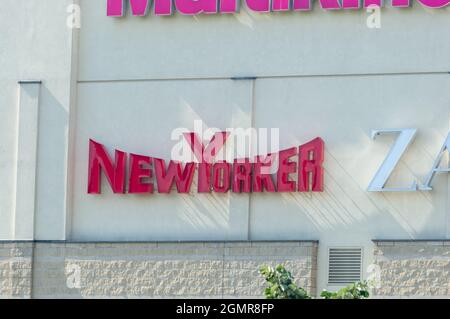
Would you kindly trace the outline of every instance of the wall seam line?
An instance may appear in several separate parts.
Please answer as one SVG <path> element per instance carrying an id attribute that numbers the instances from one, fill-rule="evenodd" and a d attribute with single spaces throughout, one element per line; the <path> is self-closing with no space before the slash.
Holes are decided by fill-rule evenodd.
<path id="1" fill-rule="evenodd" d="M 191 76 L 193 77 L 185 76 L 174 77 L 134 78 L 110 79 L 94 79 L 78 80 L 77 84 L 94 83 L 104 83 L 127 82 L 138 82 L 161 81 L 189 81 L 212 80 L 231 80 L 254 79 L 270 79 L 301 78 L 311 78 L 334 77 L 355 77 L 388 76 L 403 76 L 426 75 L 438 75 L 449 74 L 449 71 L 418 71 L 416 72 L 402 72 L 358 73 L 350 73 L 310 74 L 298 74 L 276 75 L 258 75 L 245 77 L 227 76 Z"/>

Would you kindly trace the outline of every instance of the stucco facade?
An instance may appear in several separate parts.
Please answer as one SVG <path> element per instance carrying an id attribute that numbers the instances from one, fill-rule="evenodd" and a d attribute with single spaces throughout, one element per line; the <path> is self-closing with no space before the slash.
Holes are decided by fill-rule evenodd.
<path id="1" fill-rule="evenodd" d="M 371 138 L 372 129 L 417 128 L 417 135 L 390 178 L 389 185 L 409 186 L 414 179 L 425 180 L 450 130 L 450 6 L 431 10 L 414 1 L 409 8 L 382 7 L 380 28 L 369 28 L 366 23 L 371 13 L 364 9 L 328 11 L 316 4 L 312 11 L 256 13 L 243 6 L 237 14 L 157 17 L 150 13 L 145 17 L 127 16 L 116 18 L 106 16 L 106 0 L 3 0 L 0 18 L 0 54 L 0 232 L 1 297 L 255 297 L 263 294 L 257 269 L 261 263 L 285 262 L 314 296 L 324 289 L 338 289 L 328 282 L 328 248 L 362 247 L 362 278 L 368 278 L 374 265 L 380 266 L 381 286 L 373 292 L 377 297 L 406 297 L 449 296 L 450 176 L 447 172 L 435 175 L 432 191 L 398 192 L 367 192 L 367 187 L 395 141 L 394 135 Z M 101 195 L 87 194 L 89 138 L 101 142 L 111 155 L 115 149 L 169 160 L 174 143 L 170 136 L 175 128 L 194 129 L 194 121 L 200 120 L 211 128 L 279 128 L 280 149 L 301 145 L 319 136 L 325 144 L 323 192 L 199 194 L 194 187 L 189 194 L 114 194 L 103 174 Z M 67 288 L 67 264 L 78 264 L 83 280 L 80 287 Z M 425 274 L 419 271 L 428 262 L 436 271 Z M 167 281 L 160 267 L 171 270 L 173 282 Z M 80 8 L 80 29 L 73 22 Z M 105 271 L 104 281 L 92 277 Z M 141 271 L 148 277 L 149 282 L 141 281 Z M 181 280 L 185 273 L 192 281 Z M 204 281 L 193 280 L 206 275 Z"/>

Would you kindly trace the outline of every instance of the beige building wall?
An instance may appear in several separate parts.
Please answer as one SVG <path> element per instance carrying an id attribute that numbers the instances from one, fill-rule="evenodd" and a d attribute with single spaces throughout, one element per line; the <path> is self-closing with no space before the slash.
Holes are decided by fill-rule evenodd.
<path id="1" fill-rule="evenodd" d="M 274 265 L 281 263 L 291 270 L 297 284 L 305 288 L 312 296 L 319 292 L 316 287 L 318 242 L 211 242 L 161 243 L 118 243 L 4 242 L 0 243 L 0 298 L 190 298 L 259 298 L 263 296 L 264 281 L 257 271 L 261 265 Z M 374 273 L 375 287 L 372 291 L 372 298 L 448 298 L 450 294 L 450 241 L 374 241 Z"/>
<path id="2" fill-rule="evenodd" d="M 0 247 L 0 297 L 45 298 L 240 298 L 262 298 L 265 285 L 264 279 L 259 273 L 259 268 L 263 265 L 275 265 L 282 263 L 292 272 L 297 284 L 303 287 L 312 295 L 316 293 L 317 242 L 211 242 L 161 243 L 48 243 L 43 242 L 18 244 L 4 243 Z"/>
<path id="3" fill-rule="evenodd" d="M 376 241 L 375 258 L 374 264 L 378 266 L 380 271 L 379 283 L 379 287 L 373 291 L 375 297 L 380 298 L 393 297 L 400 298 L 404 297 L 427 298 L 433 297 L 444 298 L 450 298 L 450 241 L 391 241 Z"/>
<path id="4" fill-rule="evenodd" d="M 34 242 L 0 242 L 0 298 L 31 298 L 32 294 L 33 262 Z"/>

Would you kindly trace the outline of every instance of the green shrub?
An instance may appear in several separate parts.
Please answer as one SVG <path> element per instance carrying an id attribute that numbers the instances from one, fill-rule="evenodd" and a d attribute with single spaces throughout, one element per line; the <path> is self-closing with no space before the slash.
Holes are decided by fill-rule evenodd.
<path id="1" fill-rule="evenodd" d="M 266 299 L 310 299 L 310 297 L 304 289 L 297 286 L 294 282 L 294 280 L 290 272 L 285 269 L 283 265 L 277 265 L 275 268 L 267 266 L 260 267 L 260 273 L 264 276 L 266 281 L 268 285 L 264 292 Z"/>
<path id="2" fill-rule="evenodd" d="M 361 281 L 349 285 L 343 288 L 336 292 L 322 291 L 321 296 L 326 299 L 364 299 L 369 297 L 369 285 L 367 281 Z"/>

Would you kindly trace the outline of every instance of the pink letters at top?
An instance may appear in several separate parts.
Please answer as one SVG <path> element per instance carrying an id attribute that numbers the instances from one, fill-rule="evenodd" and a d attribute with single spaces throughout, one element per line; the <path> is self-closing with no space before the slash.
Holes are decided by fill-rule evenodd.
<path id="1" fill-rule="evenodd" d="M 272 10 L 275 11 L 289 11 L 291 8 L 291 0 L 272 0 Z"/>
<path id="2" fill-rule="evenodd" d="M 128 2 L 133 16 L 146 16 L 151 6 L 152 0 L 107 0 L 107 16 L 114 17 L 120 17 L 125 16 L 127 7 Z M 153 0 L 154 6 L 154 11 L 155 15 L 172 15 L 172 0 Z"/>
<path id="3" fill-rule="evenodd" d="M 394 7 L 398 7 L 402 8 L 405 7 L 409 7 L 410 5 L 410 0 L 392 0 L 392 6 Z"/>
<path id="4" fill-rule="evenodd" d="M 297 11 L 307 11 L 312 10 L 312 0 L 293 0 L 293 9 Z"/>
<path id="5" fill-rule="evenodd" d="M 120 17 L 125 15 L 126 9 L 126 5 L 125 1 L 121 0 L 107 0 L 107 15 L 114 17 Z M 147 14 L 149 6 L 149 0 L 129 0 L 131 8 L 132 14 L 135 16 L 143 16 Z"/>
<path id="6" fill-rule="evenodd" d="M 450 4 L 450 0 L 418 0 L 420 3 L 426 7 L 433 8 L 441 8 L 445 7 Z"/>
<path id="7" fill-rule="evenodd" d="M 365 8 L 371 5 L 376 5 L 380 7 L 382 6 L 382 0 L 319 0 L 321 7 L 326 10 L 354 9 L 358 9 L 361 8 L 361 1 L 363 1 L 363 5 Z M 312 0 L 293 0 L 293 9 L 297 11 L 307 11 L 312 10 Z"/>
<path id="8" fill-rule="evenodd" d="M 246 0 L 247 7 L 253 11 L 258 12 L 270 12 L 270 0 Z"/>
<path id="9" fill-rule="evenodd" d="M 220 4 L 219 12 L 222 13 L 226 14 L 227 13 L 235 13 L 239 11 L 238 4 L 238 0 L 219 0 Z"/>
<path id="10" fill-rule="evenodd" d="M 127 7 L 130 7 L 132 16 L 146 16 L 150 10 L 152 3 L 154 7 L 154 14 L 158 16 L 173 14 L 173 4 L 181 14 L 189 15 L 222 13 L 225 14 L 239 12 L 238 0 L 107 0 L 107 16 L 114 17 L 123 17 L 126 13 Z M 296 11 L 307 11 L 312 10 L 312 0 L 245 0 L 247 7 L 251 10 L 257 12 L 284 11 L 288 11 L 292 9 Z M 317 0 L 322 8 L 326 10 L 357 9 L 361 7 L 361 1 L 364 8 L 372 6 L 383 7 L 383 0 Z M 450 4 L 450 0 L 416 0 L 427 8 L 443 8 Z M 409 7 L 412 0 L 392 0 L 392 6 L 400 8 Z"/>
<path id="11" fill-rule="evenodd" d="M 373 6 L 378 7 L 382 7 L 383 5 L 383 0 L 363 0 L 363 7 L 366 8 Z"/>
<path id="12" fill-rule="evenodd" d="M 383 7 L 383 0 L 318 0 L 322 8 L 326 10 L 353 9 L 357 9 L 361 8 L 361 1 L 363 7 L 367 8 L 371 6 Z M 270 4 L 270 0 L 246 0 L 247 6 L 252 10 L 258 12 L 269 12 Z M 416 0 L 426 7 L 433 8 L 440 8 L 445 7 L 450 4 L 450 0 Z M 298 11 L 307 11 L 312 10 L 312 0 L 293 0 L 293 10 Z M 272 0 L 272 11 L 286 11 L 290 10 L 290 0 Z M 410 7 L 410 0 L 392 0 L 392 7 Z"/>
<path id="13" fill-rule="evenodd" d="M 209 14 L 213 14 L 218 12 L 218 0 L 175 0 L 175 4 L 176 8 L 181 14 L 190 15 L 195 15 L 201 13 Z"/>
<path id="14" fill-rule="evenodd" d="M 358 9 L 361 7 L 360 0 L 319 0 L 320 6 L 324 9 L 328 10 L 351 9 Z M 261 12 L 270 12 L 270 0 L 246 0 L 247 5 L 252 11 Z M 293 10 L 298 11 L 307 11 L 312 10 L 312 0 L 293 0 Z M 291 9 L 290 6 L 291 0 L 272 0 L 272 11 L 288 11 Z M 382 0 L 364 0 L 364 7 L 371 5 L 377 5 L 381 7 Z M 431 0 L 423 0 L 426 1 L 433 1 Z"/>

